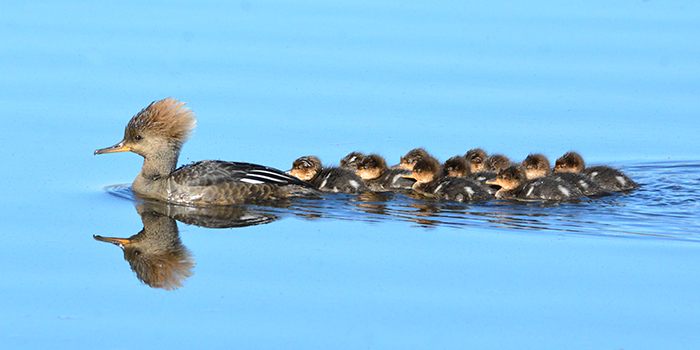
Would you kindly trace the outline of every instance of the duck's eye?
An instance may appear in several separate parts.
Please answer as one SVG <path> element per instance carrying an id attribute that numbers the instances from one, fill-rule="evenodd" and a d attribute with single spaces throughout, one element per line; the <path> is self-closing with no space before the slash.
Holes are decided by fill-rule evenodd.
<path id="1" fill-rule="evenodd" d="M 142 136 L 140 135 L 135 135 L 134 139 L 137 141 L 140 141 L 142 138 Z"/>
<path id="2" fill-rule="evenodd" d="M 134 253 L 132 253 L 136 256 L 140 255 L 143 253 L 139 250 L 134 250 Z"/>

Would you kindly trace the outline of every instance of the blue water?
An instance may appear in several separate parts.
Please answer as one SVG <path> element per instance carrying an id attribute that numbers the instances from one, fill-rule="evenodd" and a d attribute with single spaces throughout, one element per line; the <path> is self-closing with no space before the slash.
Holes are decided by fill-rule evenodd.
<path id="1" fill-rule="evenodd" d="M 321 2 L 104 3 L 43 1 L 6 4 L 0 14 L 0 96 L 4 174 L 2 189 L 3 257 L 0 261 L 0 337 L 4 348 L 96 348 L 173 347 L 442 349 L 446 348 L 621 349 L 698 348 L 698 333 L 700 160 L 700 103 L 700 5 L 690 1 L 639 1 L 568 4 L 551 1 L 467 3 L 461 2 L 355 2 L 346 5 Z M 499 202 L 477 205 L 431 203 L 400 195 L 361 198 L 333 194 L 322 200 L 296 200 L 274 206 L 245 206 L 245 214 L 261 220 L 256 226 L 209 228 L 178 222 L 180 240 L 196 263 L 180 288 L 171 291 L 141 283 L 118 247 L 94 240 L 92 236 L 130 237 L 144 228 L 128 186 L 138 172 L 143 160 L 135 154 L 92 155 L 93 150 L 118 143 L 129 118 L 152 101 L 170 96 L 186 101 L 198 117 L 197 131 L 184 146 L 180 163 L 203 159 L 248 161 L 286 169 L 300 156 L 314 154 L 331 166 L 350 151 L 379 152 L 393 164 L 411 148 L 424 147 L 443 160 L 478 146 L 520 160 L 532 151 L 546 154 L 551 160 L 574 149 L 591 164 L 611 164 L 644 185 L 633 193 L 574 204 L 527 205 Z M 164 208 L 167 217 L 212 224 L 209 213 Z"/>

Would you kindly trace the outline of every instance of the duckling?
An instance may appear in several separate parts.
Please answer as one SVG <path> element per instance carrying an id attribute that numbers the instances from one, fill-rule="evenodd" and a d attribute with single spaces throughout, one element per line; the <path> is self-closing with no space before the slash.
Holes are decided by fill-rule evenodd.
<path id="1" fill-rule="evenodd" d="M 577 152 L 567 152 L 555 162 L 554 172 L 566 172 L 581 173 L 588 176 L 604 190 L 615 192 L 623 192 L 630 191 L 640 186 L 639 184 L 634 181 L 622 172 L 616 169 L 606 166 L 600 166 L 586 167 L 584 160 Z"/>
<path id="2" fill-rule="evenodd" d="M 488 157 L 484 163 L 485 170 L 492 172 L 497 173 L 506 168 L 512 165 L 512 163 L 509 158 L 501 154 L 495 154 Z"/>
<path id="3" fill-rule="evenodd" d="M 455 156 L 448 159 L 443 165 L 445 175 L 451 177 L 466 177 L 471 174 L 470 167 L 466 159 L 462 156 Z"/>
<path id="4" fill-rule="evenodd" d="M 486 152 L 483 149 L 477 148 L 468 151 L 464 156 L 470 166 L 470 173 L 474 174 L 483 171 L 487 170 L 484 163 L 488 157 Z"/>
<path id="5" fill-rule="evenodd" d="M 347 193 L 351 194 L 364 192 L 369 190 L 362 180 L 351 170 L 335 167 L 323 168 L 320 159 L 314 156 L 305 156 L 294 161 L 292 168 L 287 173 L 311 184 L 317 189 L 324 192 Z"/>
<path id="6" fill-rule="evenodd" d="M 415 163 L 413 170 L 411 175 L 405 175 L 405 177 L 416 179 L 416 183 L 412 186 L 413 190 L 425 196 L 434 198 L 438 200 L 446 200 L 460 202 L 478 202 L 487 201 L 495 198 L 477 183 L 469 179 L 460 177 L 449 177 L 445 176 L 441 169 L 439 162 L 433 158 L 424 158 Z"/>
<path id="7" fill-rule="evenodd" d="M 186 104 L 172 98 L 153 102 L 133 117 L 126 126 L 123 140 L 113 146 L 96 150 L 94 154 L 99 154 L 130 151 L 145 157 L 142 169 L 132 184 L 133 191 L 143 197 L 172 203 L 199 206 L 223 205 L 238 204 L 300 196 L 305 197 L 316 196 L 320 193 L 311 185 L 274 168 L 247 163 L 204 160 L 176 168 L 182 145 L 189 137 L 196 123 L 193 112 L 183 106 Z"/>
<path id="8" fill-rule="evenodd" d="M 550 164 L 547 158 L 541 154 L 530 154 L 521 164 L 528 180 L 545 177 L 551 178 L 555 180 L 565 182 L 576 187 L 580 191 L 587 197 L 594 198 L 610 194 L 588 176 L 580 173 L 566 172 L 552 172 Z"/>
<path id="9" fill-rule="evenodd" d="M 359 168 L 358 167 L 359 162 L 366 156 L 362 153 L 360 152 L 351 152 L 346 156 L 342 159 L 340 161 L 340 166 L 338 167 L 350 170 L 355 171 Z"/>
<path id="10" fill-rule="evenodd" d="M 384 158 L 376 154 L 370 154 L 363 158 L 359 164 L 356 173 L 365 183 L 370 190 L 379 192 L 406 189 L 411 189 L 416 180 L 414 180 L 402 177 L 410 172 L 398 169 L 389 169 Z"/>
<path id="11" fill-rule="evenodd" d="M 557 181 L 553 179 L 546 177 L 527 180 L 525 172 L 521 167 L 514 165 L 500 171 L 495 180 L 486 183 L 491 184 L 498 185 L 502 188 L 496 193 L 495 198 L 500 199 L 532 200 L 545 201 L 567 201 L 577 199 L 583 195 L 578 189 L 565 182 Z"/>
<path id="12" fill-rule="evenodd" d="M 415 148 L 402 157 L 401 156 L 400 163 L 394 167 L 396 168 L 411 171 L 416 162 L 422 159 L 427 158 L 433 158 L 425 149 L 421 148 Z"/>

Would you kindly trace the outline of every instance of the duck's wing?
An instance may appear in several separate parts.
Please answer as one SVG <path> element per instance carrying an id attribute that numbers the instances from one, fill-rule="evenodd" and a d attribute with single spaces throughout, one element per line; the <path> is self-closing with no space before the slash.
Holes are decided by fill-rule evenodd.
<path id="1" fill-rule="evenodd" d="M 272 184 L 280 186 L 291 185 L 298 185 L 308 187 L 313 187 L 308 183 L 300 180 L 277 169 L 255 164 L 239 162 L 213 161 L 201 161 L 182 166 L 173 172 L 172 179 L 180 185 L 185 186 L 210 186 L 227 182 L 240 182 L 250 184 Z"/>

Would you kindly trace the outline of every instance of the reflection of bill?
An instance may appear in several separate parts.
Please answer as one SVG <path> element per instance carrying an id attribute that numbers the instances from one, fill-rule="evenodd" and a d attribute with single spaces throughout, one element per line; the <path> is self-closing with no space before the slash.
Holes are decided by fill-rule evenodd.
<path id="1" fill-rule="evenodd" d="M 94 236 L 96 240 L 115 244 L 124 250 L 124 257 L 129 263 L 132 269 L 136 274 L 138 279 L 151 287 L 172 290 L 182 287 L 184 280 L 194 274 L 192 270 L 195 263 L 191 253 L 181 242 L 177 225 L 175 220 L 152 210 L 147 205 L 139 204 L 137 210 L 141 216 L 144 227 L 139 233 L 128 238 L 118 238 Z"/>

